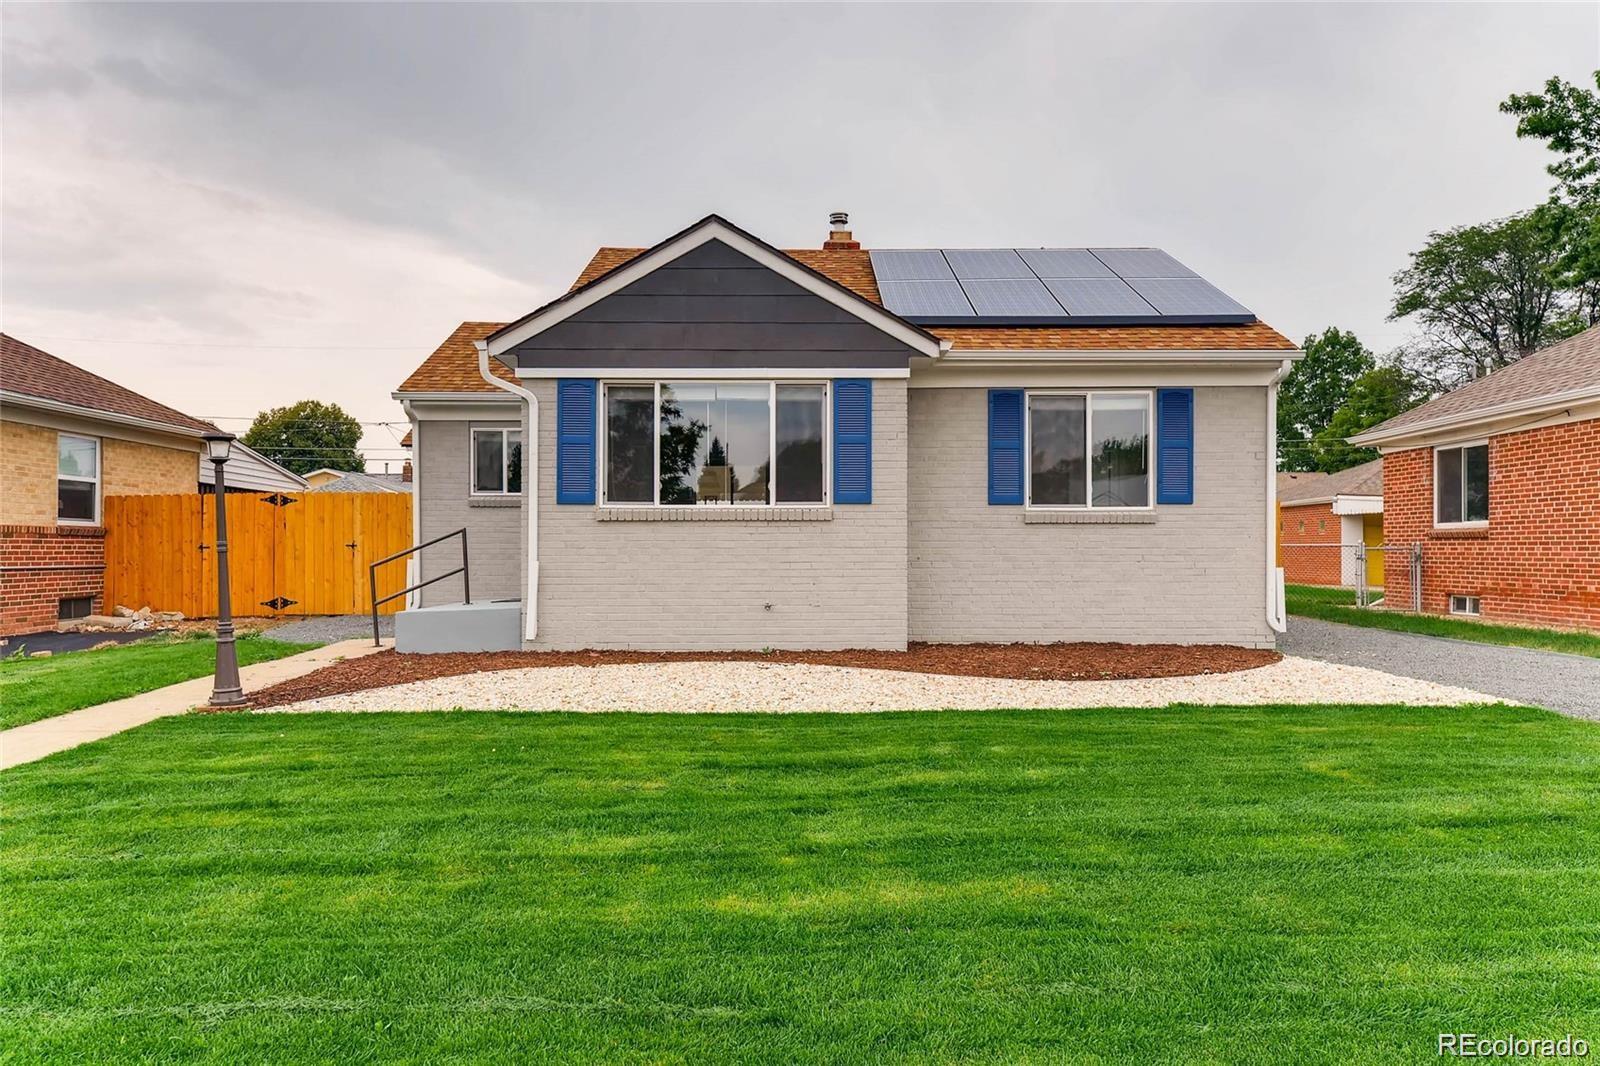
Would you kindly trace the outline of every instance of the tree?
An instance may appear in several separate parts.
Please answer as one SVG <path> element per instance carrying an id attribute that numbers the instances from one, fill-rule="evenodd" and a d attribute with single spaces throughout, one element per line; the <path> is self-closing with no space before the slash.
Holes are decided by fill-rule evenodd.
<path id="1" fill-rule="evenodd" d="M 1377 450 L 1350 446 L 1345 439 L 1381 423 L 1415 406 L 1428 396 L 1416 376 L 1398 362 L 1372 368 L 1360 375 L 1350 388 L 1348 397 L 1311 442 L 1312 468 L 1328 474 L 1378 458 Z"/>
<path id="2" fill-rule="evenodd" d="M 1353 333 L 1330 326 L 1319 335 L 1308 336 L 1302 346 L 1306 353 L 1280 385 L 1277 414 L 1279 469 L 1291 471 L 1307 471 L 1317 469 L 1310 443 L 1313 437 L 1327 426 L 1336 412 L 1347 400 L 1351 387 L 1360 376 L 1376 366 L 1375 358 Z"/>
<path id="3" fill-rule="evenodd" d="M 296 473 L 302 474 L 321 468 L 348 471 L 364 471 L 365 463 L 357 449 L 362 433 L 361 425 L 337 405 L 313 400 L 305 400 L 294 404 L 260 412 L 240 439 L 247 446 Z"/>
<path id="4" fill-rule="evenodd" d="M 1578 329 L 1573 317 L 1576 301 L 1556 281 L 1561 247 L 1547 219 L 1531 212 L 1480 225 L 1462 226 L 1429 235 L 1428 244 L 1412 255 L 1410 265 L 1395 275 L 1396 297 L 1389 319 L 1415 318 L 1423 328 L 1423 340 L 1406 352 L 1409 365 L 1435 388 L 1443 390 L 1500 368 Z"/>
<path id="5" fill-rule="evenodd" d="M 1552 77 L 1541 93 L 1514 94 L 1500 105 L 1501 112 L 1518 116 L 1517 137 L 1540 140 L 1561 157 L 1546 168 L 1556 182 L 1550 201 L 1536 212 L 1559 249 L 1556 267 L 1558 283 L 1575 291 L 1579 321 L 1590 325 L 1600 322 L 1600 94 Z M 1600 70 L 1594 76 L 1600 89 Z"/>

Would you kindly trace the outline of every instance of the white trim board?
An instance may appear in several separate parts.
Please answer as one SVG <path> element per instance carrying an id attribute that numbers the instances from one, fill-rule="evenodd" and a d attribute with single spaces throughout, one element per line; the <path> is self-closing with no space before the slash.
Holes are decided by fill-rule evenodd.
<path id="1" fill-rule="evenodd" d="M 946 345 L 869 301 L 819 277 L 790 258 L 748 238 L 716 218 L 709 218 L 672 240 L 640 256 L 564 300 L 552 304 L 486 342 L 489 355 L 497 358 L 529 339 L 602 300 L 670 262 L 711 241 L 719 241 L 923 355 L 937 358 Z M 574 369 L 571 376 L 594 376 Z"/>

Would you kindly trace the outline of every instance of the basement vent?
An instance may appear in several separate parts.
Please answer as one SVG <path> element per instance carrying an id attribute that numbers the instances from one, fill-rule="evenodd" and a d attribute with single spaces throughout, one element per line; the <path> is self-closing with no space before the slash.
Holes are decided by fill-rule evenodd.
<path id="1" fill-rule="evenodd" d="M 1466 595 L 1450 595 L 1450 614 L 1477 616 L 1481 615 L 1481 605 L 1479 597 Z"/>
<path id="2" fill-rule="evenodd" d="M 58 619 L 63 621 L 86 618 L 92 613 L 92 597 L 74 597 L 70 598 L 61 598 L 58 602 Z"/>

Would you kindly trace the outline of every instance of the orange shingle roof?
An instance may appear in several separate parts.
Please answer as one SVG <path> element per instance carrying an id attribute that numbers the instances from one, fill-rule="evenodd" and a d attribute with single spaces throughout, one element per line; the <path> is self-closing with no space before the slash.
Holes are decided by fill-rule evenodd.
<path id="1" fill-rule="evenodd" d="M 927 331 L 951 342 L 956 350 L 1295 350 L 1295 344 L 1271 326 L 1258 322 L 1243 325 L 1078 327 L 925 327 Z M 478 376 L 474 342 L 502 327 L 504 323 L 463 323 L 403 385 L 399 391 L 497 391 Z M 787 249 L 784 253 L 880 307 L 881 299 L 867 250 Z M 649 249 L 634 247 L 600 247 L 568 291 L 575 291 L 636 258 Z M 513 381 L 511 372 L 491 359 L 495 375 Z"/>

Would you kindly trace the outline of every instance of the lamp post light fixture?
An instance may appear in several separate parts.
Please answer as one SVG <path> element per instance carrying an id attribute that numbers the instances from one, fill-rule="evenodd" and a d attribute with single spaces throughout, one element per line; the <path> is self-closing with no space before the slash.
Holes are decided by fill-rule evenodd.
<path id="1" fill-rule="evenodd" d="M 214 465 L 214 487 L 215 499 L 218 608 L 216 634 L 216 663 L 213 692 L 208 703 L 215 707 L 238 707 L 246 702 L 241 688 L 231 610 L 231 599 L 227 553 L 225 465 L 229 458 L 234 436 L 223 431 L 204 435 L 207 454 Z"/>

